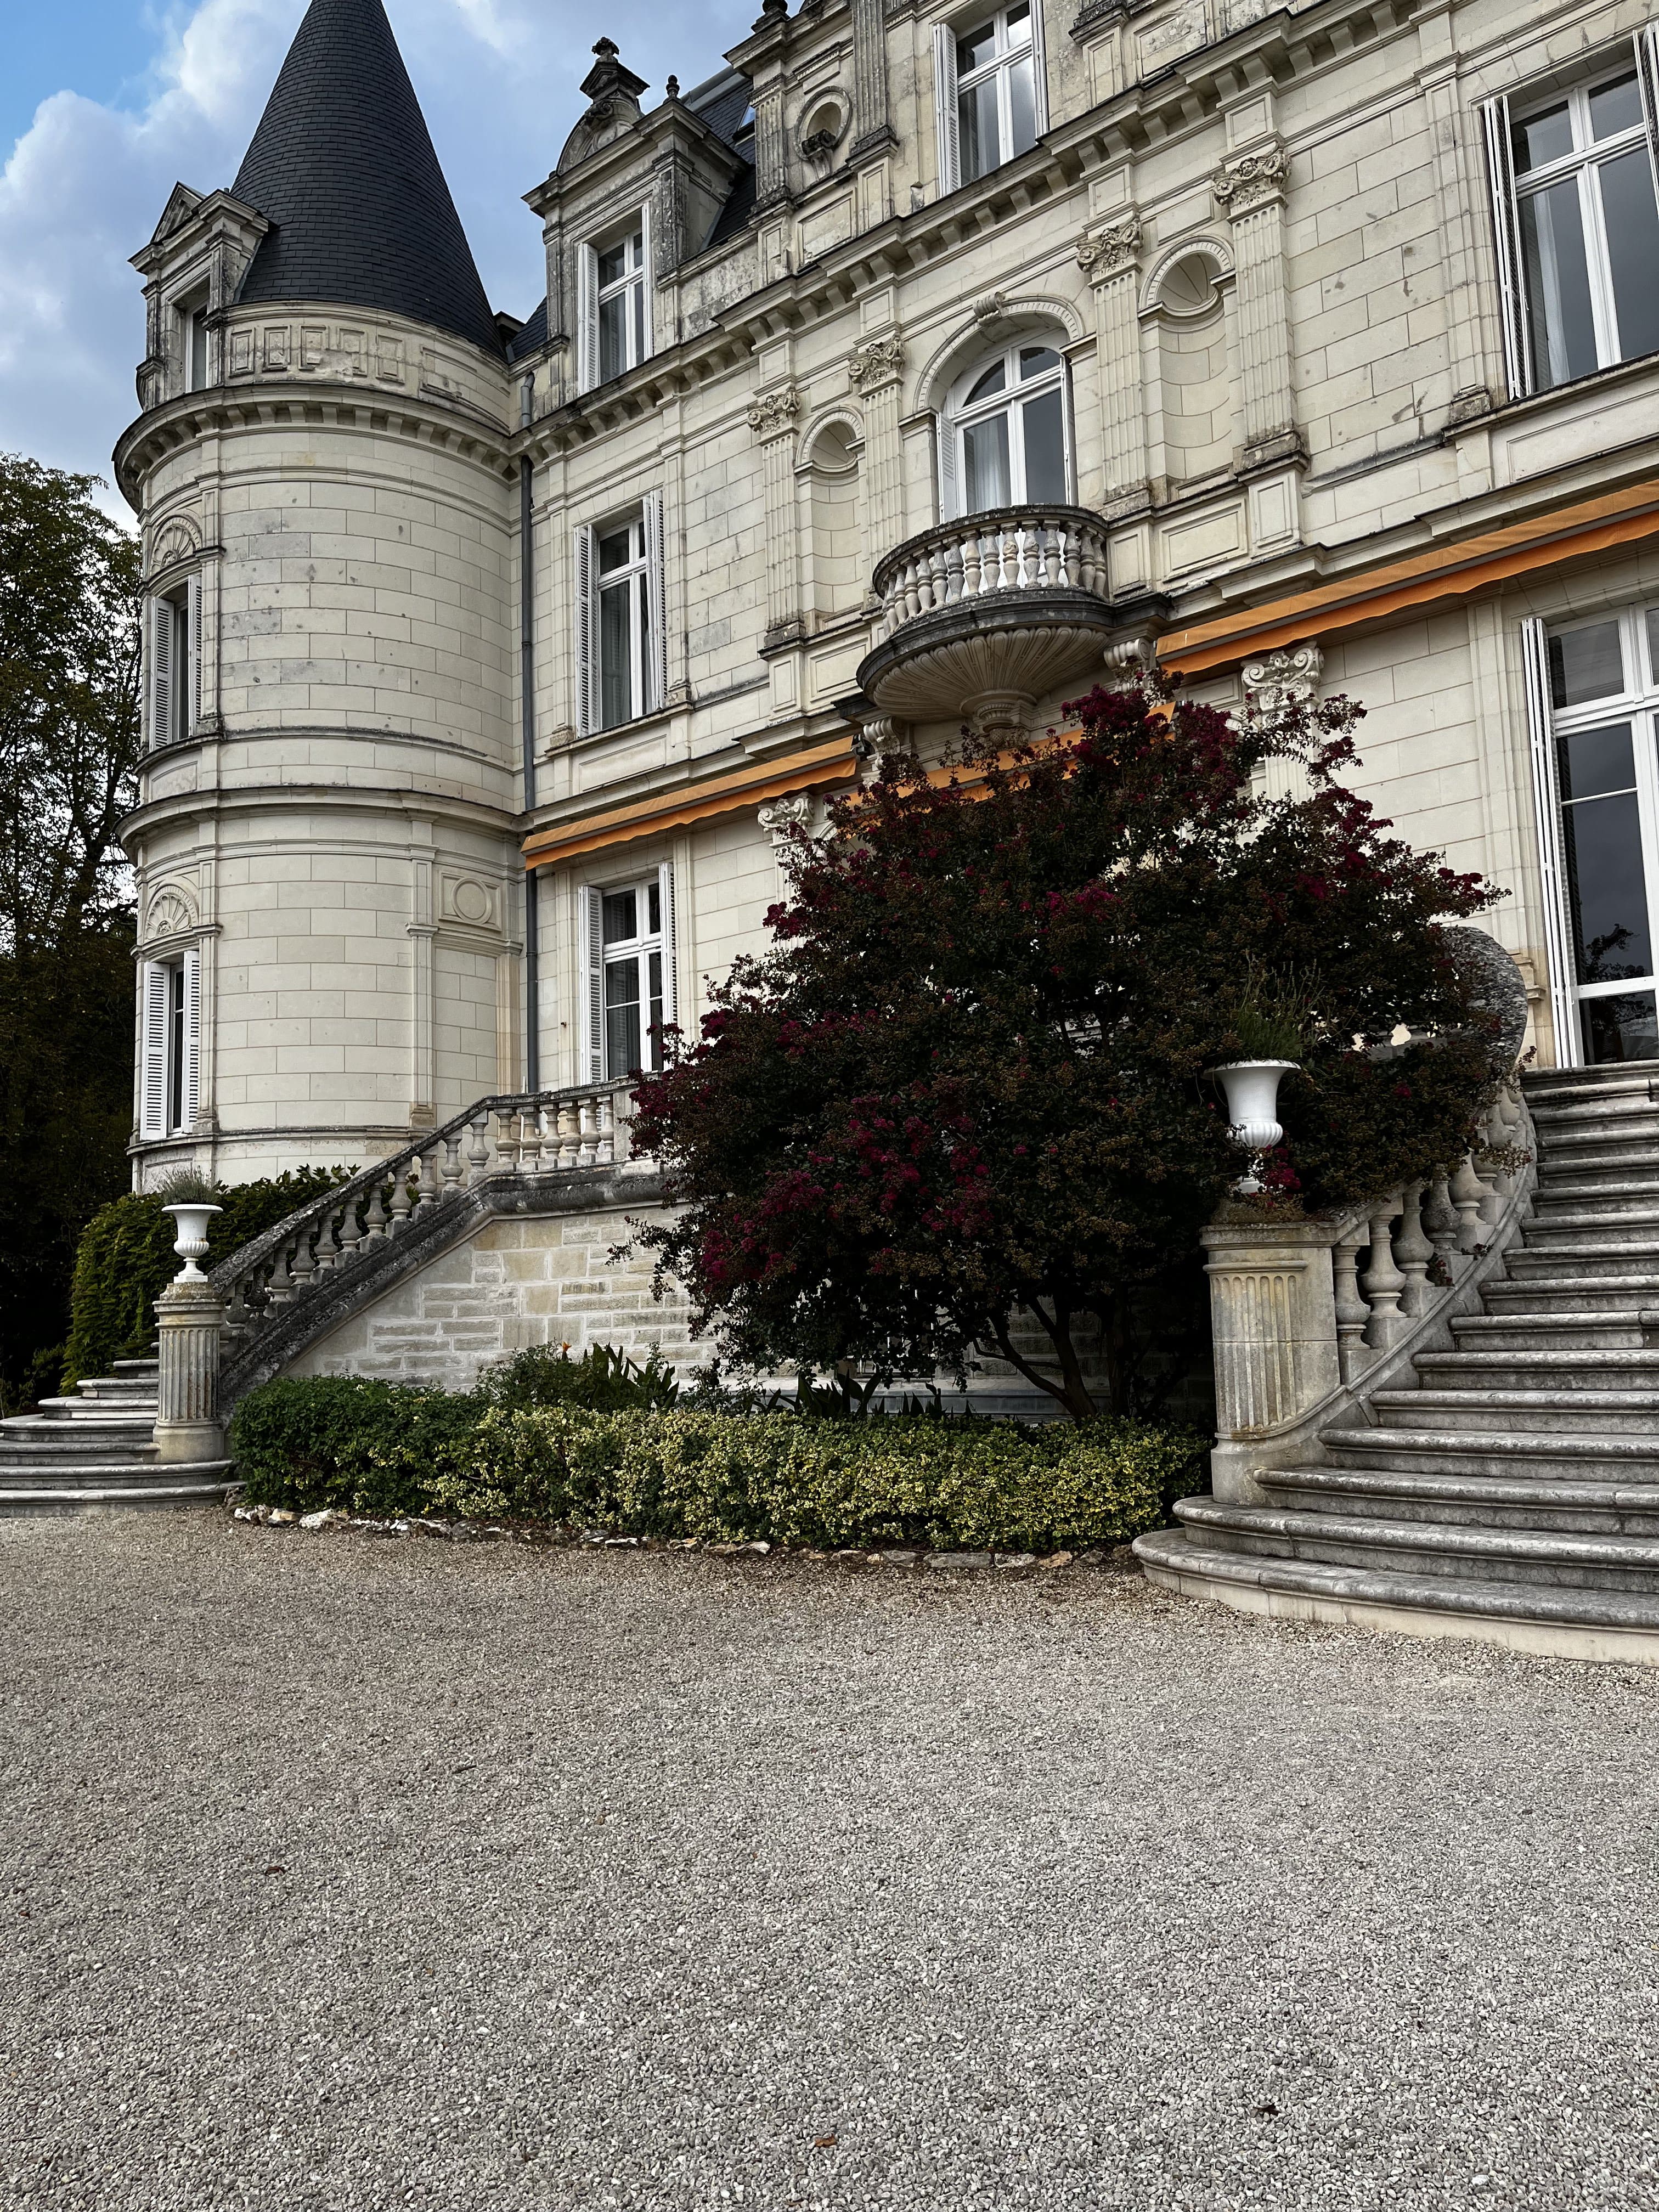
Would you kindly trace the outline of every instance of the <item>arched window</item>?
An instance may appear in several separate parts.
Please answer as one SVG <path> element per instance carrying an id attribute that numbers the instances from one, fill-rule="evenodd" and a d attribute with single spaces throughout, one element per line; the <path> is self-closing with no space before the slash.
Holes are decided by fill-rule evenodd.
<path id="1" fill-rule="evenodd" d="M 942 428 L 942 492 L 945 519 L 1013 506 L 1067 503 L 1072 496 L 1064 367 L 1060 353 L 1037 338 L 1015 343 L 990 360 L 976 362 L 953 390 Z"/>

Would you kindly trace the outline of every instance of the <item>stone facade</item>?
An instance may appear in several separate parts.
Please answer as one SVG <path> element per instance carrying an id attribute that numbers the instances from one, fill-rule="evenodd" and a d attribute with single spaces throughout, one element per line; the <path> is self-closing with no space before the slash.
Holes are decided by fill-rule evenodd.
<path id="1" fill-rule="evenodd" d="M 1540 1065 L 1642 1050 L 1652 1023 L 1644 944 L 1620 1030 L 1578 911 L 1551 713 L 1550 626 L 1623 620 L 1642 850 L 1659 854 L 1659 645 L 1644 647 L 1643 609 L 1659 599 L 1659 341 L 1612 249 L 1592 244 L 1593 343 L 1528 263 L 1527 160 L 1565 161 L 1590 208 L 1603 143 L 1651 209 L 1654 46 L 1644 0 L 1550 5 L 1181 0 L 1134 8 L 811 3 L 767 10 L 715 78 L 655 103 L 602 39 L 584 112 L 531 204 L 543 222 L 549 289 L 527 321 L 423 320 L 349 283 L 345 299 L 244 297 L 271 222 L 234 193 L 177 191 L 140 265 L 151 308 L 139 415 L 116 457 L 195 696 L 158 693 L 142 805 L 129 827 L 144 912 L 136 1174 L 189 1158 L 235 1177 L 316 1158 L 361 1162 L 484 1092 L 607 1076 L 603 895 L 625 888 L 665 1016 L 695 1025 L 709 980 L 762 940 L 781 805 L 811 813 L 896 726 L 872 692 L 902 664 L 908 735 L 936 750 L 962 726 L 1043 727 L 1078 683 L 1030 672 L 1156 651 L 1209 697 L 1246 711 L 1265 685 L 1292 681 L 1364 702 L 1358 788 L 1410 838 L 1509 891 L 1488 923 L 1528 976 Z M 1058 416 L 1008 415 L 1004 477 L 965 443 L 986 372 L 1057 392 Z M 188 1080 L 169 1078 L 155 1027 L 168 988 L 195 1027 Z M 372 11 L 378 0 L 317 0 L 307 23 Z M 981 50 L 1003 106 L 969 111 Z M 922 665 L 922 634 L 974 647 Z M 1005 516 L 993 577 L 983 514 Z M 1639 854 L 1630 919 L 1648 925 Z"/>

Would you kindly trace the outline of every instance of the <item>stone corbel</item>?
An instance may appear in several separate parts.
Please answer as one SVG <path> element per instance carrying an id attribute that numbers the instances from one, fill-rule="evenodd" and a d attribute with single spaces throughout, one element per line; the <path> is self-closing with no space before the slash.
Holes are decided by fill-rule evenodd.
<path id="1" fill-rule="evenodd" d="M 1241 670 L 1246 719 L 1270 722 L 1290 708 L 1312 705 L 1317 699 L 1323 667 L 1322 650 L 1316 641 L 1310 641 L 1279 649 L 1244 664 Z"/>
<path id="2" fill-rule="evenodd" d="M 809 793 L 800 793 L 779 797 L 763 805 L 757 811 L 758 825 L 772 842 L 775 854 L 781 858 L 801 836 L 810 836 L 812 803 Z"/>

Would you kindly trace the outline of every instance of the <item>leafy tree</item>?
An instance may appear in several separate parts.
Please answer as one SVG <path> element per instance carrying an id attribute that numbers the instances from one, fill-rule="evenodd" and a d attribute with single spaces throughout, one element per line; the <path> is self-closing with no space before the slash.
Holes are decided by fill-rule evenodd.
<path id="1" fill-rule="evenodd" d="M 832 836 L 795 847 L 792 898 L 769 915 L 774 949 L 734 964 L 696 1044 L 641 1084 L 635 1145 L 662 1163 L 678 1214 L 642 1235 L 740 1366 L 867 1367 L 883 1378 L 963 1370 L 975 1353 L 1002 1357 L 1081 1419 L 1100 1412 L 1079 1346 L 1098 1328 L 1110 1363 L 1125 1310 L 1184 1267 L 1239 1167 L 1209 1071 L 1290 1026 L 1305 1074 L 1285 1085 L 1286 1151 L 1275 1165 L 1276 1202 L 1324 1206 L 1371 1194 L 1460 1155 L 1495 1084 L 1492 1031 L 1441 921 L 1476 913 L 1497 895 L 1391 838 L 1367 805 L 1338 783 L 1360 710 L 1340 700 L 1242 728 L 1212 708 L 1136 688 L 1079 702 L 1080 734 L 988 760 L 963 753 L 931 776 L 914 757 L 888 757 L 872 787 L 831 807 Z M 1298 764 L 1306 795 L 1266 798 L 1252 774 L 1269 757 Z M 1020 1311 L 1039 1322 L 1053 1356 L 1034 1362 L 1013 1334 Z M 1419 1041 L 1379 1053 L 1403 1022 Z M 1109 1396 L 1122 1409 L 1127 1378 L 1115 1372 Z"/>
<path id="2" fill-rule="evenodd" d="M 131 1121 L 133 1003 L 131 884 L 118 840 L 118 823 L 136 801 L 139 744 L 139 557 L 137 542 L 94 504 L 95 478 L 56 472 L 18 456 L 0 456 L 0 1134 L 8 1170 L 0 1182 L 0 1396 L 52 1385 L 50 1347 L 64 1340 L 76 1234 L 91 1212 L 125 1187 Z"/>

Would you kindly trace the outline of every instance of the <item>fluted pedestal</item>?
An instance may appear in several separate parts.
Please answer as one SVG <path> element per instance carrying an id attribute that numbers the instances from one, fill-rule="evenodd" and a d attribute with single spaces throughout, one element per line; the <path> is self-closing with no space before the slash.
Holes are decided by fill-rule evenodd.
<path id="1" fill-rule="evenodd" d="M 225 1310 L 222 1299 L 207 1279 L 185 1277 L 173 1282 L 157 1300 L 159 1374 L 158 1413 L 155 1432 L 158 1457 L 163 1462 L 194 1462 L 221 1459 L 224 1455 L 224 1432 L 217 1414 L 217 1384 Z"/>

